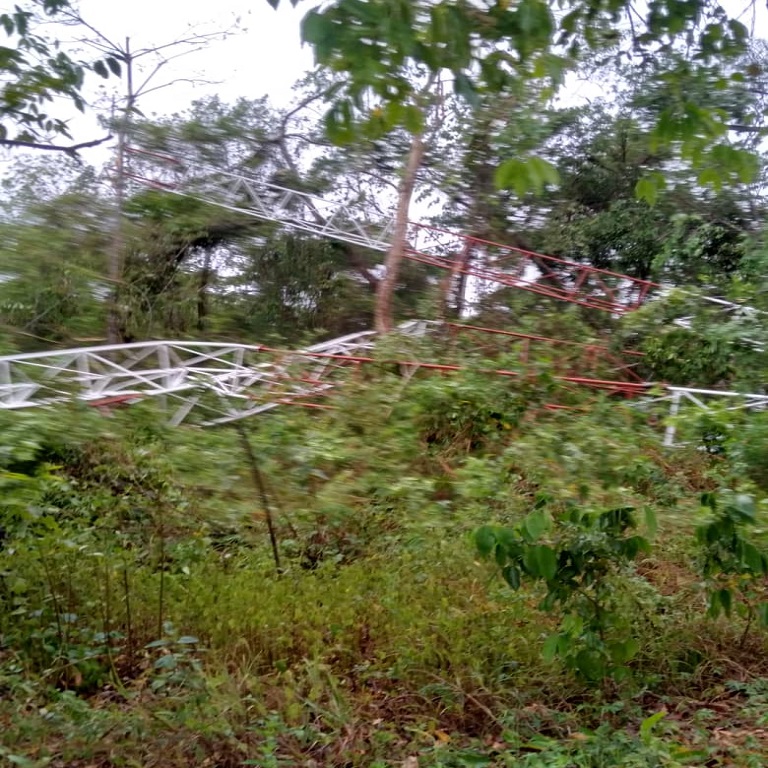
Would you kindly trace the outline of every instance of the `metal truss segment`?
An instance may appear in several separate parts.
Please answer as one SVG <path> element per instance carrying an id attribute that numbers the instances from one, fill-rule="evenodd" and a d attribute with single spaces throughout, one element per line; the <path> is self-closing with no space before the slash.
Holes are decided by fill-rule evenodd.
<path id="1" fill-rule="evenodd" d="M 479 281 L 526 290 L 546 297 L 620 315 L 638 308 L 654 294 L 663 290 L 660 284 L 622 274 L 413 222 L 409 227 L 407 257 L 415 261 L 475 277 Z M 171 145 L 172 156 L 129 147 L 127 151 L 141 158 L 150 158 L 159 178 L 152 180 L 140 175 L 131 176 L 140 184 L 158 188 L 282 225 L 288 228 L 382 252 L 388 250 L 394 226 L 393 215 L 377 223 L 368 222 L 369 210 L 359 210 L 351 201 L 332 199 L 277 185 L 244 174 L 202 165 L 195 159 L 187 156 L 188 150 L 180 141 Z M 711 303 L 729 311 L 759 311 L 718 298 L 696 295 L 701 301 Z"/>
<path id="2" fill-rule="evenodd" d="M 104 409 L 146 398 L 168 401 L 168 421 L 174 426 L 190 421 L 203 425 L 221 424 L 265 412 L 284 404 L 313 408 L 328 407 L 314 401 L 334 391 L 361 364 L 375 362 L 376 333 L 365 330 L 294 351 L 276 350 L 265 346 L 221 342 L 153 341 L 0 357 L 0 409 L 10 410 L 54 405 L 78 399 Z M 584 344 L 513 332 L 429 321 L 409 321 L 398 328 L 403 337 L 417 339 L 443 327 L 458 333 L 486 333 L 524 345 L 545 344 L 558 348 L 567 346 L 634 379 L 619 381 L 566 371 L 553 377 L 562 386 L 585 387 L 634 399 L 643 407 L 669 406 L 664 445 L 676 445 L 676 418 L 684 407 L 706 412 L 715 405 L 722 410 L 765 410 L 768 406 L 768 395 L 654 385 L 637 380 L 609 349 L 596 344 Z M 409 379 L 417 370 L 446 372 L 462 370 L 461 365 L 394 359 Z M 518 377 L 520 370 L 488 370 L 489 374 Z"/>

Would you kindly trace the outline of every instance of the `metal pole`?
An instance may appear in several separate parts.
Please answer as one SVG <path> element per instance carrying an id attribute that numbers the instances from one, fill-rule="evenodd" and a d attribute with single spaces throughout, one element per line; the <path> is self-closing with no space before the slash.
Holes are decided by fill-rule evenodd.
<path id="1" fill-rule="evenodd" d="M 677 416 L 679 411 L 682 393 L 678 389 L 672 395 L 669 418 L 673 419 Z M 663 444 L 666 447 L 673 447 L 676 430 L 676 425 L 672 423 L 669 423 L 666 428 Z"/>
<path id="2" fill-rule="evenodd" d="M 273 557 L 278 575 L 282 572 L 277 540 L 272 513 L 266 490 L 265 484 L 254 451 L 241 422 L 235 421 L 233 425 L 239 437 L 248 462 L 253 482 L 259 494 L 266 520 Z"/>

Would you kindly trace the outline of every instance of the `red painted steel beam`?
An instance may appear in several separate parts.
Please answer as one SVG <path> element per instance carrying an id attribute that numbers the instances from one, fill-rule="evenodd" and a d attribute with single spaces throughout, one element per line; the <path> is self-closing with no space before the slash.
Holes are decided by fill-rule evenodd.
<path id="1" fill-rule="evenodd" d="M 378 360 L 374 357 L 315 352 L 296 352 L 294 358 L 327 359 L 350 363 L 377 363 L 391 365 L 402 365 L 444 372 L 471 370 L 468 366 L 462 366 L 454 364 L 427 363 L 415 360 Z M 561 382 L 616 392 L 639 394 L 645 392 L 651 385 L 641 382 L 629 382 L 608 380 L 577 376 L 554 376 L 553 380 Z M 524 377 L 524 373 L 503 369 L 477 369 L 479 373 L 492 374 L 515 378 Z M 260 351 L 273 354 L 285 354 L 285 351 L 260 345 Z"/>
<path id="2" fill-rule="evenodd" d="M 575 282 L 573 286 L 560 288 L 553 286 L 522 281 L 522 271 L 519 267 L 517 275 L 490 267 L 475 267 L 460 271 L 485 279 L 596 309 L 621 313 L 633 310 L 640 307 L 652 290 L 661 287 L 658 283 L 633 277 L 613 271 L 598 268 L 472 236 L 418 223 L 412 223 L 411 228 L 419 231 L 450 236 L 461 242 L 464 247 L 473 246 L 492 249 L 506 254 L 502 259 L 518 259 L 523 267 L 528 265 L 540 272 L 542 263 L 552 267 L 551 276 L 560 278 L 562 271 L 572 271 Z M 455 263 L 448 257 L 432 256 L 410 248 L 409 258 L 445 268 L 449 265 L 456 269 Z M 597 297 L 590 293 L 590 289 L 600 289 L 606 298 Z M 616 296 L 622 292 L 631 294 L 626 300 Z M 615 281 L 620 285 L 611 285 Z"/>
<path id="3" fill-rule="evenodd" d="M 532 341 L 538 341 L 555 345 L 561 345 L 576 346 L 586 348 L 594 348 L 606 351 L 610 351 L 607 346 L 600 344 L 596 344 L 559 339 L 533 334 L 528 334 L 506 330 L 496 329 L 479 326 L 457 323 L 446 323 L 447 326 L 461 330 L 466 330 L 508 336 L 521 339 L 528 339 Z M 620 353 L 644 358 L 644 353 L 632 350 L 626 350 L 622 349 Z"/>
<path id="4" fill-rule="evenodd" d="M 617 371 L 626 375 L 637 382 L 643 382 L 642 378 L 631 369 L 631 364 L 627 363 L 619 358 L 606 345 L 558 339 L 536 335 L 455 323 L 446 323 L 447 326 L 458 331 L 465 331 L 501 335 L 528 343 L 532 342 L 545 344 L 553 346 L 564 346 L 575 347 L 585 351 L 593 362 L 596 356 L 603 360 L 604 362 L 615 366 Z M 621 354 L 625 354 L 634 357 L 644 357 L 643 353 L 631 350 L 621 350 Z M 525 360 L 527 363 L 527 354 Z"/>
<path id="5" fill-rule="evenodd" d="M 634 303 L 629 305 L 621 302 L 589 295 L 585 290 L 571 290 L 525 280 L 521 277 L 495 269 L 470 265 L 465 268 L 458 268 L 457 272 L 490 282 L 519 289 L 549 298 L 560 300 L 593 309 L 619 314 L 635 309 L 639 304 Z M 422 253 L 408 248 L 405 255 L 409 260 L 444 269 L 457 269 L 450 258 Z M 584 266 L 574 265 L 574 267 L 589 273 L 593 269 Z"/>
<path id="6" fill-rule="evenodd" d="M 87 405 L 94 407 L 108 407 L 114 405 L 119 405 L 131 403 L 136 400 L 142 399 L 145 395 L 141 394 L 129 394 L 127 395 L 117 395 L 99 399 L 97 400 L 87 400 Z"/>

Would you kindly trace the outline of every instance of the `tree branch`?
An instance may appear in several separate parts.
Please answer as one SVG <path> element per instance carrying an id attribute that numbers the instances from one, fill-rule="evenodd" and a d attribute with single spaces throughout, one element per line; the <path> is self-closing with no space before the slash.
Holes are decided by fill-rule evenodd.
<path id="1" fill-rule="evenodd" d="M 172 86 L 181 83 L 188 83 L 196 86 L 201 85 L 217 85 L 221 84 L 221 81 L 212 81 L 195 78 L 177 78 L 164 84 L 143 90 L 139 95 L 144 96 L 149 93 L 155 92 Z"/>
<path id="2" fill-rule="evenodd" d="M 768 129 L 766 126 L 739 124 L 727 124 L 727 129 L 731 131 L 742 133 L 757 133 L 766 132 Z"/>
<path id="3" fill-rule="evenodd" d="M 225 30 L 200 33 L 195 34 L 156 46 L 137 50 L 134 54 L 134 58 L 140 58 L 146 55 L 156 54 L 165 49 L 178 46 L 185 45 L 192 47 L 204 47 L 218 38 L 224 39 L 231 34 L 230 30 L 234 28 L 234 25 Z"/>
<path id="4" fill-rule="evenodd" d="M 24 148 L 52 151 L 60 151 L 74 156 L 79 150 L 94 147 L 102 144 L 112 139 L 111 134 L 103 138 L 68 146 L 30 141 L 6 139 L 0 139 L 0 146 Z"/>
<path id="5" fill-rule="evenodd" d="M 327 148 L 332 148 L 334 145 L 329 141 L 325 139 L 317 139 L 303 134 L 295 133 L 285 133 L 282 138 L 287 139 L 295 139 L 300 140 L 306 143 Z M 274 139 L 272 140 L 268 140 L 268 143 L 272 143 L 274 144 L 279 143 L 280 139 Z"/>
<path id="6" fill-rule="evenodd" d="M 81 25 L 85 27 L 103 41 L 102 45 L 102 49 L 106 48 L 105 52 L 112 53 L 117 52 L 121 52 L 121 48 L 115 44 L 101 32 L 90 24 L 77 12 L 70 9 L 63 12 L 64 18 L 68 19 L 69 23 L 75 25 Z M 97 47 L 95 43 L 91 42 L 94 47 Z"/>
<path id="7" fill-rule="evenodd" d="M 288 123 L 292 117 L 315 101 L 326 97 L 328 89 L 325 88 L 320 91 L 309 95 L 303 99 L 294 107 L 284 114 L 280 126 L 280 136 L 285 137 Z"/>

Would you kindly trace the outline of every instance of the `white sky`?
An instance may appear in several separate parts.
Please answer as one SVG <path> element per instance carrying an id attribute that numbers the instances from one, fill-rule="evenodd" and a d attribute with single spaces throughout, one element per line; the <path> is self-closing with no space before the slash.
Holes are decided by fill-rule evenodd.
<path id="1" fill-rule="evenodd" d="M 214 43 L 205 51 L 182 58 L 169 69 L 166 77 L 188 77 L 198 71 L 210 80 L 217 81 L 217 85 L 193 87 L 183 83 L 147 98 L 146 111 L 167 112 L 182 108 L 192 100 L 215 92 L 228 101 L 241 96 L 253 98 L 268 94 L 277 101 L 287 99 L 291 85 L 312 65 L 311 51 L 300 44 L 300 19 L 309 6 L 301 4 L 299 9 L 293 9 L 287 1 L 276 12 L 263 0 L 218 0 L 198 3 L 178 0 L 80 0 L 81 16 L 111 39 L 122 41 L 129 35 L 134 47 L 147 47 L 168 42 L 185 35 L 190 27 L 195 31 L 212 31 L 229 28 L 238 16 L 245 31 L 234 35 L 224 42 Z"/>

